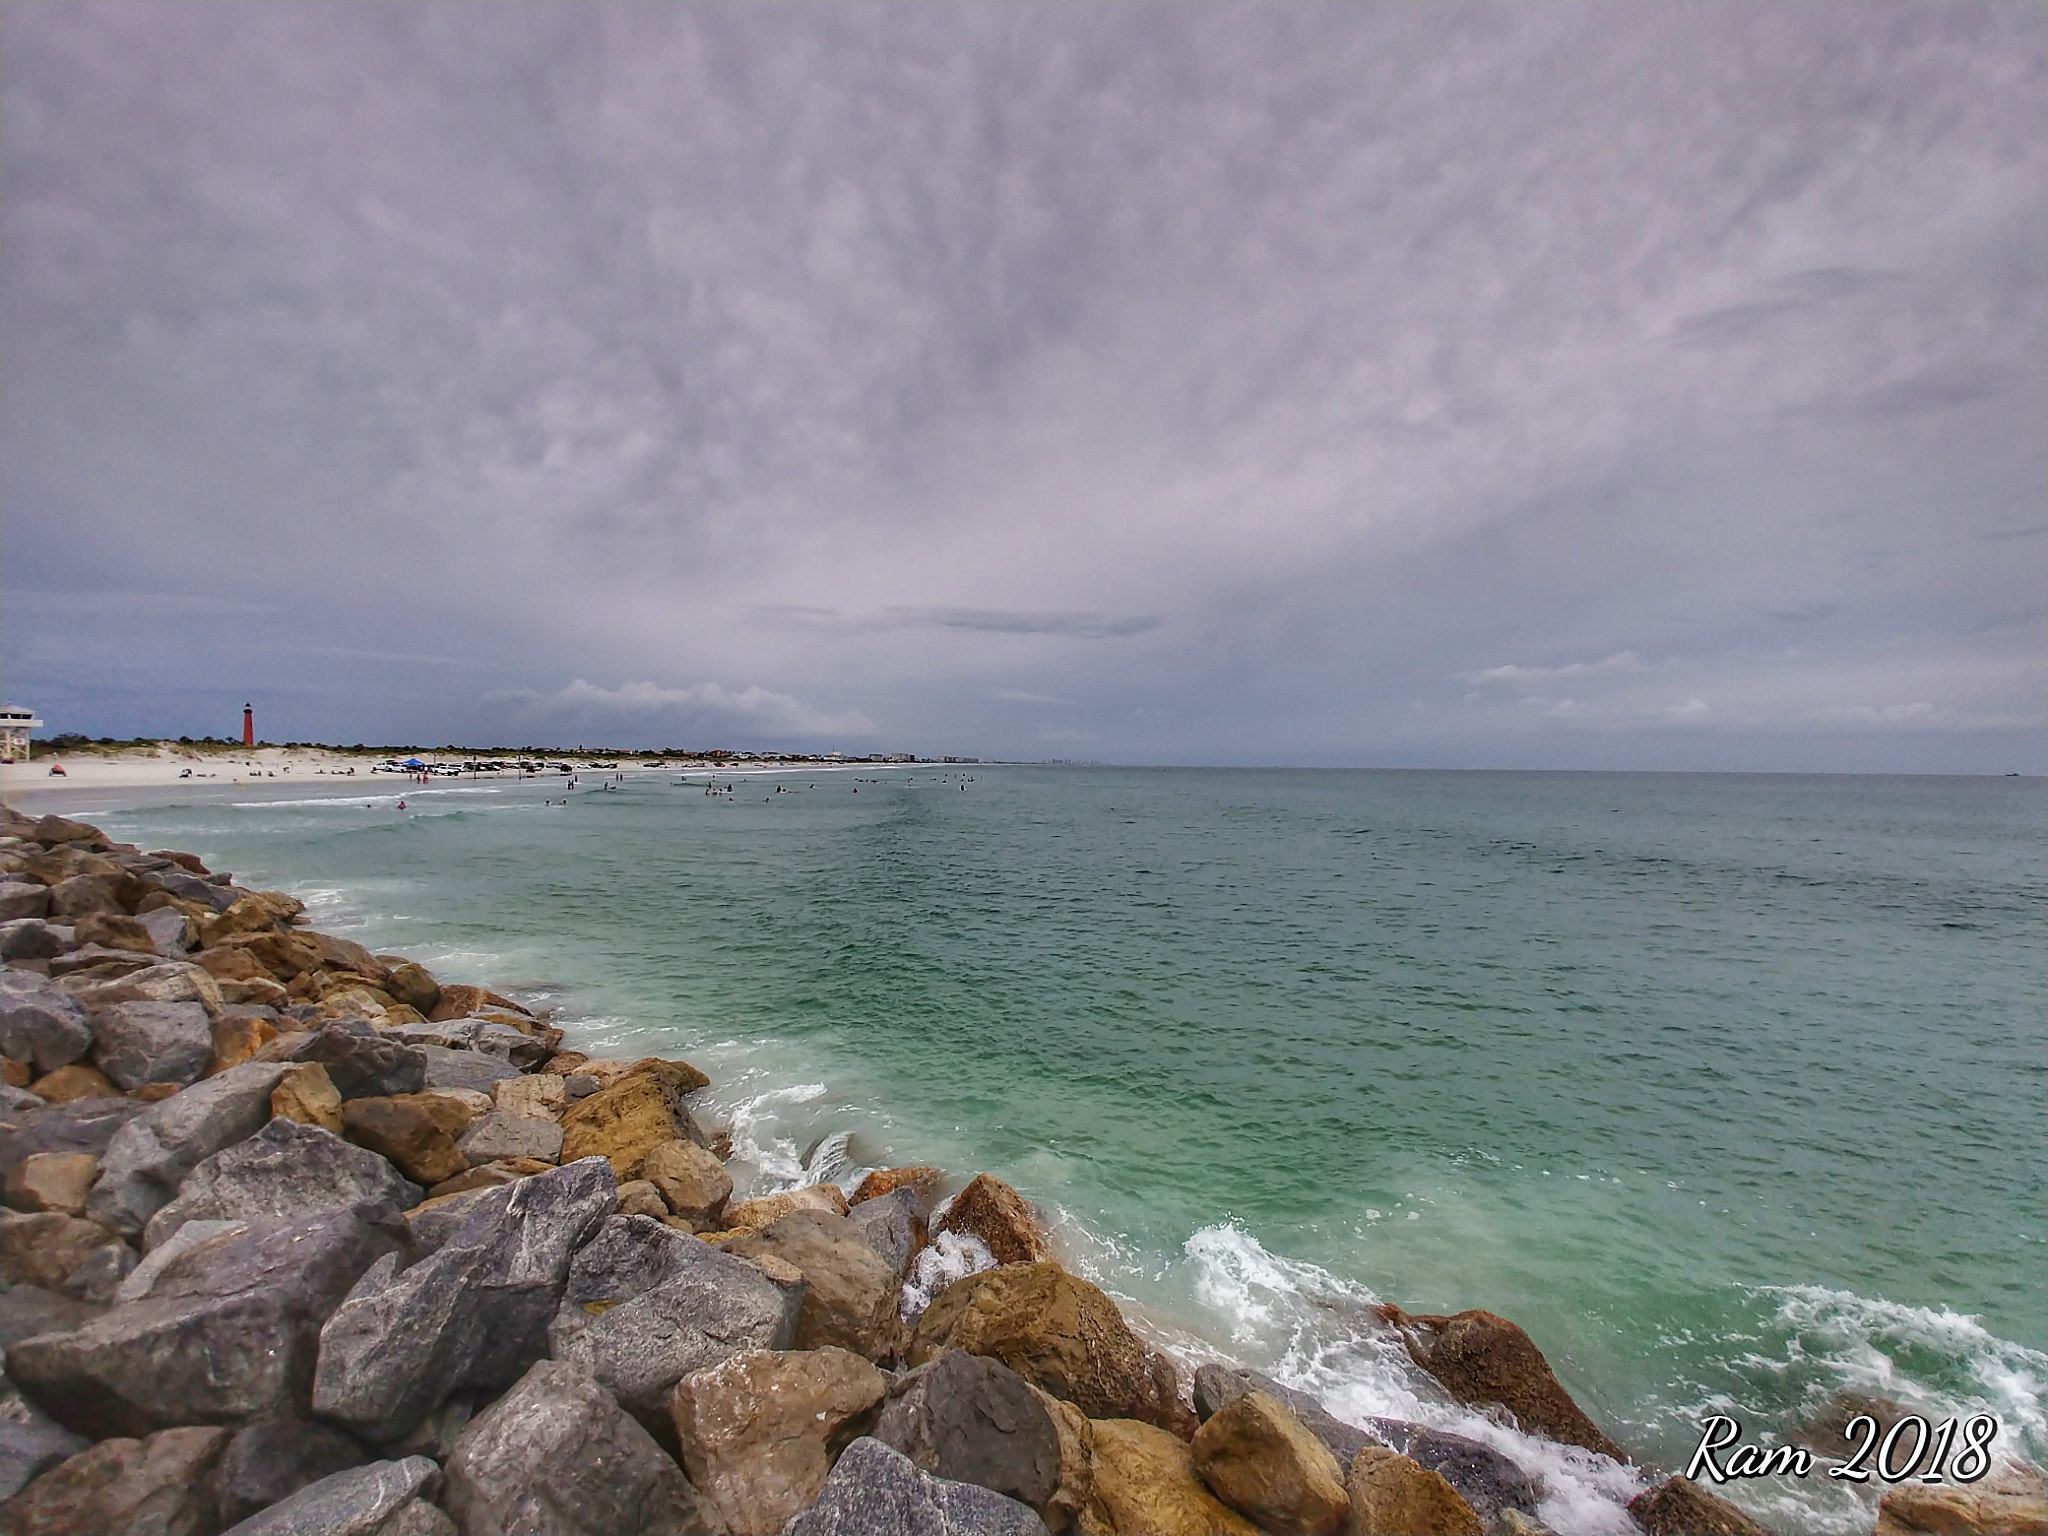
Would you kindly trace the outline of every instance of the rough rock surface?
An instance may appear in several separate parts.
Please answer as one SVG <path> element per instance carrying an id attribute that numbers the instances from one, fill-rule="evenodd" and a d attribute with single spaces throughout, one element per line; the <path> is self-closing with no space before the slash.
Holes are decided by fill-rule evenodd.
<path id="1" fill-rule="evenodd" d="M 321 1063 L 343 1100 L 417 1093 L 426 1086 L 426 1059 L 418 1050 L 379 1033 L 373 1026 L 358 1020 L 346 1019 L 329 1022 L 313 1032 L 291 1052 L 291 1060 Z"/>
<path id="2" fill-rule="evenodd" d="M 730 1174 L 711 1152 L 691 1141 L 676 1139 L 656 1144 L 646 1154 L 640 1176 L 655 1184 L 669 1210 L 703 1230 L 710 1230 L 722 1212 L 733 1188 Z M 563 1081 L 558 1078 L 537 1077 L 526 1081 Z"/>
<path id="3" fill-rule="evenodd" d="M 850 1443 L 821 1488 L 814 1503 L 785 1528 L 786 1536 L 1043 1536 L 1046 1527 L 1031 1509 L 984 1487 L 930 1475 L 890 1446 L 864 1436 Z"/>
<path id="4" fill-rule="evenodd" d="M 1190 1447 L 1198 1474 L 1217 1496 L 1273 1536 L 1333 1536 L 1350 1508 L 1343 1472 L 1332 1453 L 1278 1401 L 1261 1391 L 1248 1392 L 1208 1419 L 1195 1434 Z"/>
<path id="5" fill-rule="evenodd" d="M 1657 1487 L 1636 1496 L 1628 1505 L 1628 1512 L 1649 1536 L 1767 1536 L 1765 1529 L 1733 1505 L 1683 1476 L 1673 1476 Z M 1948 1524 L 1925 1527 L 1951 1536 L 1970 1527 Z M 1908 1531 L 1920 1528 L 1906 1525 Z"/>
<path id="6" fill-rule="evenodd" d="M 47 916 L 49 903 L 47 887 L 30 882 L 9 879 L 0 882 L 0 921 L 23 919 L 42 919 Z"/>
<path id="7" fill-rule="evenodd" d="M 518 1068 L 499 1058 L 473 1051 L 425 1045 L 414 1047 L 425 1063 L 424 1082 L 427 1090 L 464 1090 L 490 1093 L 498 1082 L 515 1079 L 521 1075 Z"/>
<path id="8" fill-rule="evenodd" d="M 218 1479 L 222 1523 L 232 1526 L 319 1480 L 362 1464 L 366 1457 L 360 1445 L 338 1429 L 289 1411 L 259 1417 L 236 1431 L 219 1460 Z"/>
<path id="9" fill-rule="evenodd" d="M 39 1077 L 80 1059 L 92 1046 L 94 1037 L 85 1009 L 70 993 L 30 973 L 10 970 L 0 973 L 0 1053 L 11 1059 L 30 1063 Z"/>
<path id="10" fill-rule="evenodd" d="M 874 1170 L 865 1175 L 848 1198 L 850 1204 L 855 1205 L 889 1194 L 899 1189 L 909 1189 L 917 1199 L 920 1214 L 928 1218 L 939 1198 L 945 1179 L 944 1170 L 930 1165 L 912 1165 L 896 1168 Z"/>
<path id="11" fill-rule="evenodd" d="M 1484 1528 L 1472 1507 L 1438 1474 L 1389 1449 L 1369 1447 L 1359 1453 L 1346 1476 L 1350 1536 L 1483 1536 Z"/>
<path id="12" fill-rule="evenodd" d="M 471 1165 L 509 1158 L 526 1158 L 553 1164 L 560 1158 L 564 1141 L 563 1129 L 552 1120 L 521 1114 L 493 1112 L 479 1116 L 471 1122 L 458 1141 L 458 1149 Z"/>
<path id="13" fill-rule="evenodd" d="M 173 1197 L 186 1174 L 203 1159 L 255 1133 L 269 1118 L 269 1097 L 284 1069 L 278 1064 L 252 1061 L 197 1083 L 148 1109 L 114 1133 L 101 1157 L 101 1170 L 88 1205 L 90 1215 L 127 1236 L 138 1235 L 149 1218 Z"/>
<path id="14" fill-rule="evenodd" d="M 1626 1462 L 1627 1454 L 1591 1422 L 1558 1381 L 1539 1349 L 1520 1326 L 1491 1312 L 1474 1309 L 1451 1316 L 1415 1316 L 1389 1306 L 1383 1315 L 1398 1331 L 1413 1361 L 1462 1403 L 1472 1406 L 1500 1405 L 1513 1414 L 1521 1429 L 1561 1442 L 1580 1446 Z"/>
<path id="15" fill-rule="evenodd" d="M 973 1235 L 982 1240 L 999 1265 L 1045 1262 L 1050 1256 L 1042 1230 L 1029 1205 L 1007 1184 L 985 1173 L 974 1178 L 931 1224 L 933 1233 L 949 1231 Z"/>
<path id="16" fill-rule="evenodd" d="M 94 1021 L 94 1060 L 99 1069 L 124 1091 L 155 1083 L 168 1083 L 181 1087 L 200 1078 L 214 1049 L 208 1012 L 196 1002 L 134 1002 L 116 1004 L 102 1011 Z"/>
<path id="17" fill-rule="evenodd" d="M 319 1128 L 273 1118 L 259 1133 L 202 1161 L 187 1175 L 176 1198 L 152 1216 L 143 1233 L 143 1251 L 152 1251 L 187 1221 L 283 1218 L 365 1203 L 385 1203 L 403 1211 L 418 1203 L 424 1193 L 383 1158 Z"/>
<path id="18" fill-rule="evenodd" d="M 39 917 L 23 917 L 0 923 L 0 960 L 48 959 L 64 953 L 74 945 L 74 929 L 67 924 L 49 922 Z"/>
<path id="19" fill-rule="evenodd" d="M 1091 1419 L 1137 1418 L 1182 1435 L 1193 1435 L 1194 1420 L 1177 1398 L 1172 1363 L 1144 1348 L 1105 1293 L 1050 1262 L 1006 1266 L 965 1276 L 942 1291 L 920 1318 L 908 1352 L 911 1365 L 920 1365 L 950 1346 L 995 1357 L 1049 1394 L 1073 1402 Z"/>
<path id="20" fill-rule="evenodd" d="M 614 1206 L 616 1186 L 608 1164 L 589 1159 L 511 1185 L 505 1197 L 481 1197 L 460 1228 L 430 1257 L 401 1272 L 395 1254 L 373 1264 L 322 1328 L 312 1408 L 373 1442 L 388 1443 L 404 1436 L 454 1392 L 493 1392 L 514 1383 L 545 1351 L 546 1329 L 559 1304 L 574 1252 L 592 1235 Z"/>
<path id="21" fill-rule="evenodd" d="M 848 1215 L 847 1203 L 836 1185 L 820 1184 L 774 1193 L 727 1206 L 722 1216 L 731 1229 L 750 1230 L 757 1229 L 795 1211 L 815 1210 L 841 1216 Z"/>
<path id="22" fill-rule="evenodd" d="M 693 1484 L 707 1497 L 734 1536 L 772 1536 L 813 1500 L 826 1480 L 834 1455 L 866 1428 L 886 1389 L 886 1378 L 874 1366 L 842 1349 L 804 1352 L 747 1351 L 681 1379 L 671 1396 L 671 1409 L 683 1461 Z"/>
<path id="23" fill-rule="evenodd" d="M 865 1238 L 899 1279 L 907 1273 L 912 1262 L 928 1243 L 928 1229 L 916 1192 L 908 1187 L 898 1189 L 851 1205 L 848 1220 Z"/>
<path id="24" fill-rule="evenodd" d="M 181 962 L 162 962 L 111 980 L 97 981 L 83 976 L 68 978 L 63 985 L 89 1010 L 97 1012 L 122 1002 L 197 1002 L 212 1017 L 218 1015 L 225 1004 L 216 980 L 197 965 Z"/>
<path id="25" fill-rule="evenodd" d="M 0 1117 L 0 1179 L 12 1173 L 27 1156 L 45 1152 L 84 1152 L 101 1157 L 123 1125 L 146 1112 L 146 1106 L 126 1098 L 89 1099 L 71 1104 L 10 1110 Z"/>
<path id="26" fill-rule="evenodd" d="M 499 1082 L 491 1091 L 493 1106 L 498 1113 L 527 1116 L 555 1122 L 567 1106 L 566 1088 L 562 1077 L 546 1073 L 536 1073 Z"/>
<path id="27" fill-rule="evenodd" d="M 684 1077 L 680 1071 L 658 1069 L 668 1065 L 660 1062 L 646 1070 L 633 1072 L 568 1109 L 561 1120 L 564 1142 L 560 1155 L 567 1161 L 595 1155 L 607 1157 L 621 1182 L 641 1176 L 645 1158 L 654 1147 L 670 1140 L 685 1139 L 702 1145 L 706 1139 L 682 1101 Z"/>
<path id="28" fill-rule="evenodd" d="M 589 1374 L 645 1423 L 665 1427 L 669 1393 L 678 1381 L 743 1349 L 786 1350 L 796 1343 L 805 1286 L 778 1284 L 754 1266 L 643 1216 L 611 1216 L 577 1254 L 548 1336 L 550 1355 Z"/>
<path id="29" fill-rule="evenodd" d="M 252 1059 L 258 1051 L 277 1037 L 278 1032 L 273 1022 L 255 1010 L 231 1006 L 211 1027 L 211 1051 L 203 1075 L 210 1075 Z"/>
<path id="30" fill-rule="evenodd" d="M 10 1380 L 0 1375 L 0 1502 L 11 1498 L 30 1481 L 64 1461 L 88 1449 L 91 1441 L 64 1428 L 24 1397 Z"/>
<path id="31" fill-rule="evenodd" d="M 273 1091 L 271 1102 L 273 1117 L 318 1127 L 337 1136 L 343 1135 L 345 1124 L 341 1098 L 322 1064 L 307 1062 L 289 1067 Z"/>
<path id="32" fill-rule="evenodd" d="M 396 1524 L 393 1517 L 409 1511 L 438 1489 L 441 1470 L 427 1457 L 415 1456 L 397 1460 L 378 1461 L 330 1474 L 233 1527 L 227 1536 L 396 1536 L 407 1527 Z M 437 1523 L 430 1515 L 424 1521 L 414 1518 L 407 1536 L 426 1536 L 452 1528 L 444 1518 Z"/>
<path id="33" fill-rule="evenodd" d="M 343 1115 L 345 1138 L 395 1164 L 409 1178 L 428 1188 L 467 1170 L 469 1162 L 458 1149 L 454 1136 L 462 1126 L 462 1113 L 443 1104 L 433 1095 L 408 1094 L 404 1095 L 344 1098 Z"/>
<path id="34" fill-rule="evenodd" d="M 367 1206 L 298 1218 L 236 1224 L 187 1247 L 123 1295 L 134 1296 L 73 1332 L 23 1340 L 9 1351 L 9 1371 L 54 1417 L 85 1434 L 132 1434 L 175 1425 L 238 1420 L 305 1402 L 313 1374 L 320 1325 L 358 1278 L 380 1255 L 392 1262 L 410 1247 L 404 1223 L 390 1207 Z"/>
<path id="35" fill-rule="evenodd" d="M 2038 1536 L 2048 1530 L 2048 1485 L 2040 1471 L 2030 1466 L 2008 1464 L 1977 1484 L 1934 1486 L 1907 1484 L 1892 1488 L 1882 1499 L 1874 1536 Z"/>
<path id="36" fill-rule="evenodd" d="M 117 1096 L 122 1092 L 99 1069 L 80 1063 L 72 1063 L 36 1080 L 31 1085 L 31 1090 L 47 1104 L 67 1103 L 89 1098 Z"/>
<path id="37" fill-rule="evenodd" d="M 84 1302 L 49 1289 L 30 1285 L 15 1285 L 0 1292 L 0 1349 L 11 1348 L 17 1341 L 43 1333 L 69 1331 L 81 1326 L 104 1311 L 103 1306 Z"/>
<path id="38" fill-rule="evenodd" d="M 1058 1426 L 1039 1395 L 1021 1377 L 997 1361 L 954 1349 L 894 1380 L 871 1434 L 931 1474 L 993 1490 L 1040 1512 L 1049 1505 L 1061 1486 L 1061 1446 Z"/>
<path id="39" fill-rule="evenodd" d="M 442 1501 L 463 1532 L 545 1532 L 552 1536 L 685 1536 L 723 1528 L 669 1454 L 589 1375 L 562 1361 L 541 1361 L 532 1366 L 512 1390 L 464 1428 L 449 1457 Z"/>
<path id="40" fill-rule="evenodd" d="M 1095 1457 L 1093 1498 L 1080 1523 L 1087 1536 L 1113 1536 L 1141 1532 L 1154 1536 L 1261 1536 L 1256 1527 L 1216 1498 L 1197 1475 L 1188 1445 L 1174 1435 L 1151 1424 L 1109 1417 L 1090 1424 Z"/>
<path id="41" fill-rule="evenodd" d="M 66 1289 L 69 1276 L 99 1248 L 119 1241 L 100 1224 L 55 1211 L 0 1216 L 0 1278 L 13 1285 L 27 1284 L 50 1290 Z"/>
<path id="42" fill-rule="evenodd" d="M 871 1360 L 896 1355 L 904 1339 L 898 1311 L 899 1278 L 849 1219 L 820 1211 L 794 1212 L 724 1245 L 727 1252 L 744 1258 L 777 1257 L 801 1270 L 806 1281 L 795 1347 L 808 1350 L 835 1345 Z"/>
<path id="43" fill-rule="evenodd" d="M 0 1531 L 7 1536 L 82 1536 L 86 1533 L 147 1533 L 151 1536 L 211 1536 L 218 1530 L 214 1478 L 217 1462 L 230 1434 L 225 1428 L 186 1428 L 170 1429 L 144 1439 L 110 1438 L 39 1476 L 0 1510 Z"/>

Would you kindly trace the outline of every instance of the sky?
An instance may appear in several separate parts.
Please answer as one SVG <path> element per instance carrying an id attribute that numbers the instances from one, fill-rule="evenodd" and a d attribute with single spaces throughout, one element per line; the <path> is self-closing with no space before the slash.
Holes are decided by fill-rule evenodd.
<path id="1" fill-rule="evenodd" d="M 266 740 L 871 751 L 1136 763 L 2039 773 L 2048 754 L 2048 335 L 2048 8 L 2032 4 L 940 5 L 7 3 L 0 10 L 0 687 L 60 732 L 232 736 L 248 700 Z"/>

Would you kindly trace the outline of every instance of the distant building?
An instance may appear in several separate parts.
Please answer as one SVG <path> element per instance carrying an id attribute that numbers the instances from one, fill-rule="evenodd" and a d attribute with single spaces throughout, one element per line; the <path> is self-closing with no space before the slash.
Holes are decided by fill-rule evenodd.
<path id="1" fill-rule="evenodd" d="M 43 728 L 44 722 L 35 716 L 32 710 L 11 705 L 0 705 L 0 762 L 28 761 L 32 754 L 31 732 Z"/>

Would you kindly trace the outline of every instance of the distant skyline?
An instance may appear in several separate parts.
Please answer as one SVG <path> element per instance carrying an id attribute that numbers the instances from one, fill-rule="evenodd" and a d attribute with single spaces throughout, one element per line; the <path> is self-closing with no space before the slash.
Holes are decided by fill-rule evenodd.
<path id="1" fill-rule="evenodd" d="M 245 699 L 269 740 L 704 746 L 1141 763 L 2039 773 L 2048 762 L 2048 9 L 2001 4 L 1497 5 L 63 4 L 0 7 L 0 690 L 62 733 L 237 737 Z"/>

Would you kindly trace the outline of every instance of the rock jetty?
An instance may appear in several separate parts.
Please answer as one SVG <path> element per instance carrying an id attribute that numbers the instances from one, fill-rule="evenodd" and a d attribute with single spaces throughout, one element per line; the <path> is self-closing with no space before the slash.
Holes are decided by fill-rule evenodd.
<path id="1" fill-rule="evenodd" d="M 1395 1420 L 1348 1425 L 1277 1381 L 1212 1363 L 1192 1372 L 1145 1342 L 1100 1289 L 1063 1269 L 1030 1204 L 986 1172 L 963 1184 L 928 1165 L 873 1171 L 848 1195 L 828 1184 L 735 1201 L 723 1132 L 699 1119 L 706 1075 L 684 1061 L 590 1059 L 513 998 L 310 929 L 289 894 L 246 890 L 187 853 L 137 850 L 74 820 L 4 815 L 0 867 L 0 1536 L 512 1536 L 884 1536 L 1536 1534 L 1542 1480 L 1486 1444 Z M 1623 1454 L 1572 1402 L 1521 1329 L 1488 1313 L 1416 1318 L 1390 1309 L 1385 1323 L 1452 1395 L 1606 1456 Z M 1707 1491 L 1675 1479 L 1641 1501 L 1646 1529 L 1755 1530 Z M 987 1263 L 955 1279 L 918 1262 L 930 1243 Z"/>

